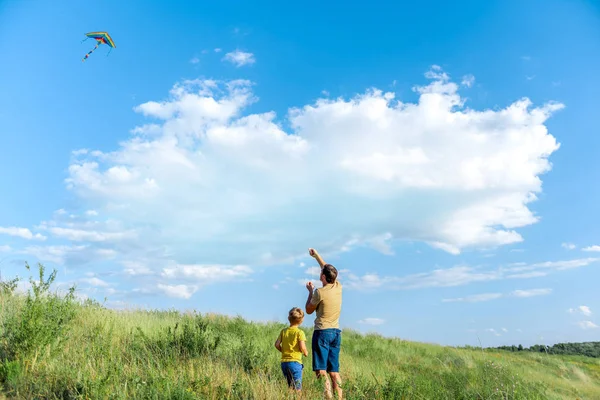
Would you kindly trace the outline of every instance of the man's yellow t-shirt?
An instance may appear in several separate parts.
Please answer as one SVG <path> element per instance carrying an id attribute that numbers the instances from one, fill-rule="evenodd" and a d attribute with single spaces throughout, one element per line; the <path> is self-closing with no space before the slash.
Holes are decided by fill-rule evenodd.
<path id="1" fill-rule="evenodd" d="M 316 306 L 316 317 L 314 325 L 314 330 L 335 329 L 339 329 L 339 320 L 341 312 L 342 298 L 342 286 L 340 282 L 336 280 L 333 284 L 328 284 L 323 287 L 314 290 L 311 302 L 312 305 Z"/>
<path id="2" fill-rule="evenodd" d="M 302 364 L 302 352 L 300 349 L 300 341 L 306 341 L 306 336 L 304 332 L 297 327 L 289 327 L 282 330 L 279 336 L 279 340 L 281 341 L 282 355 L 281 362 L 291 362 L 295 361 Z"/>

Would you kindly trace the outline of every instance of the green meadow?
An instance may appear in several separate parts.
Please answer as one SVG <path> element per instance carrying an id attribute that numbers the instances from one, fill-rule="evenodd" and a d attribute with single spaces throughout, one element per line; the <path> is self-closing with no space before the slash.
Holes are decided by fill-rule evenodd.
<path id="1" fill-rule="evenodd" d="M 243 319 L 191 312 L 132 310 L 114 311 L 94 302 L 77 300 L 74 291 L 58 294 L 50 289 L 55 275 L 46 276 L 42 268 L 28 294 L 16 294 L 14 282 L 4 282 L 0 287 L 0 398 L 39 399 L 276 399 L 295 398 L 287 390 L 279 365 L 279 354 L 273 344 L 283 324 L 247 322 Z M 350 399 L 600 399 L 600 358 L 556 355 L 532 352 L 513 352 L 475 348 L 454 348 L 414 342 L 345 330 L 343 334 L 341 365 L 345 398 Z M 310 370 L 311 360 L 309 356 L 305 361 L 303 398 L 323 399 L 321 387 Z M 309 339 L 313 332 L 305 322 L 304 329 Z"/>

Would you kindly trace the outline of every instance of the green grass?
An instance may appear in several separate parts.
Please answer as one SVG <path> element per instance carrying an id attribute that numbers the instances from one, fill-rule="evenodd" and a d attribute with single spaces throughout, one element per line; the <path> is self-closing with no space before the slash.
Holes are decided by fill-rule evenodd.
<path id="1" fill-rule="evenodd" d="M 49 293 L 26 296 L 0 291 L 0 398 L 95 399 L 290 399 L 279 365 L 279 355 L 273 344 L 283 325 L 251 323 L 239 318 L 170 311 L 112 311 L 91 302 L 80 304 L 71 297 L 65 299 Z M 558 356 L 527 352 L 516 353 L 475 349 L 462 349 L 410 342 L 373 335 L 363 335 L 347 330 L 343 332 L 341 368 L 346 399 L 600 399 L 600 360 L 578 356 Z M 311 357 L 305 359 L 305 370 L 303 382 L 305 398 L 312 399 L 322 398 L 322 390 L 311 371 Z M 312 330 L 304 328 L 308 338 L 309 353 Z"/>

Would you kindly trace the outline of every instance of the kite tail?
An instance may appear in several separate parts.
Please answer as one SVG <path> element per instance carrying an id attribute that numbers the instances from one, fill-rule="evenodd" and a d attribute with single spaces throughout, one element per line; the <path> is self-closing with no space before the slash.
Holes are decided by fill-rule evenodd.
<path id="1" fill-rule="evenodd" d="M 97 42 L 96 46 L 86 54 L 84 58 L 83 57 L 82 62 L 86 60 L 89 56 L 92 53 L 99 47 L 100 43 L 101 42 Z"/>

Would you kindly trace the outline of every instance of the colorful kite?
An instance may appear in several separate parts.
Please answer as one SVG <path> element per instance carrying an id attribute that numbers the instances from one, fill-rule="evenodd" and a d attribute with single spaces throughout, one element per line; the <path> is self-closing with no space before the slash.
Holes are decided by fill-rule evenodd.
<path id="1" fill-rule="evenodd" d="M 92 52 L 98 48 L 100 44 L 107 44 L 110 48 L 108 55 L 112 49 L 116 47 L 113 40 L 107 32 L 91 32 L 86 34 L 87 38 L 84 41 L 90 38 L 94 38 L 97 42 L 96 46 L 92 50 L 88 52 L 82 60 L 82 62 L 86 60 Z"/>

